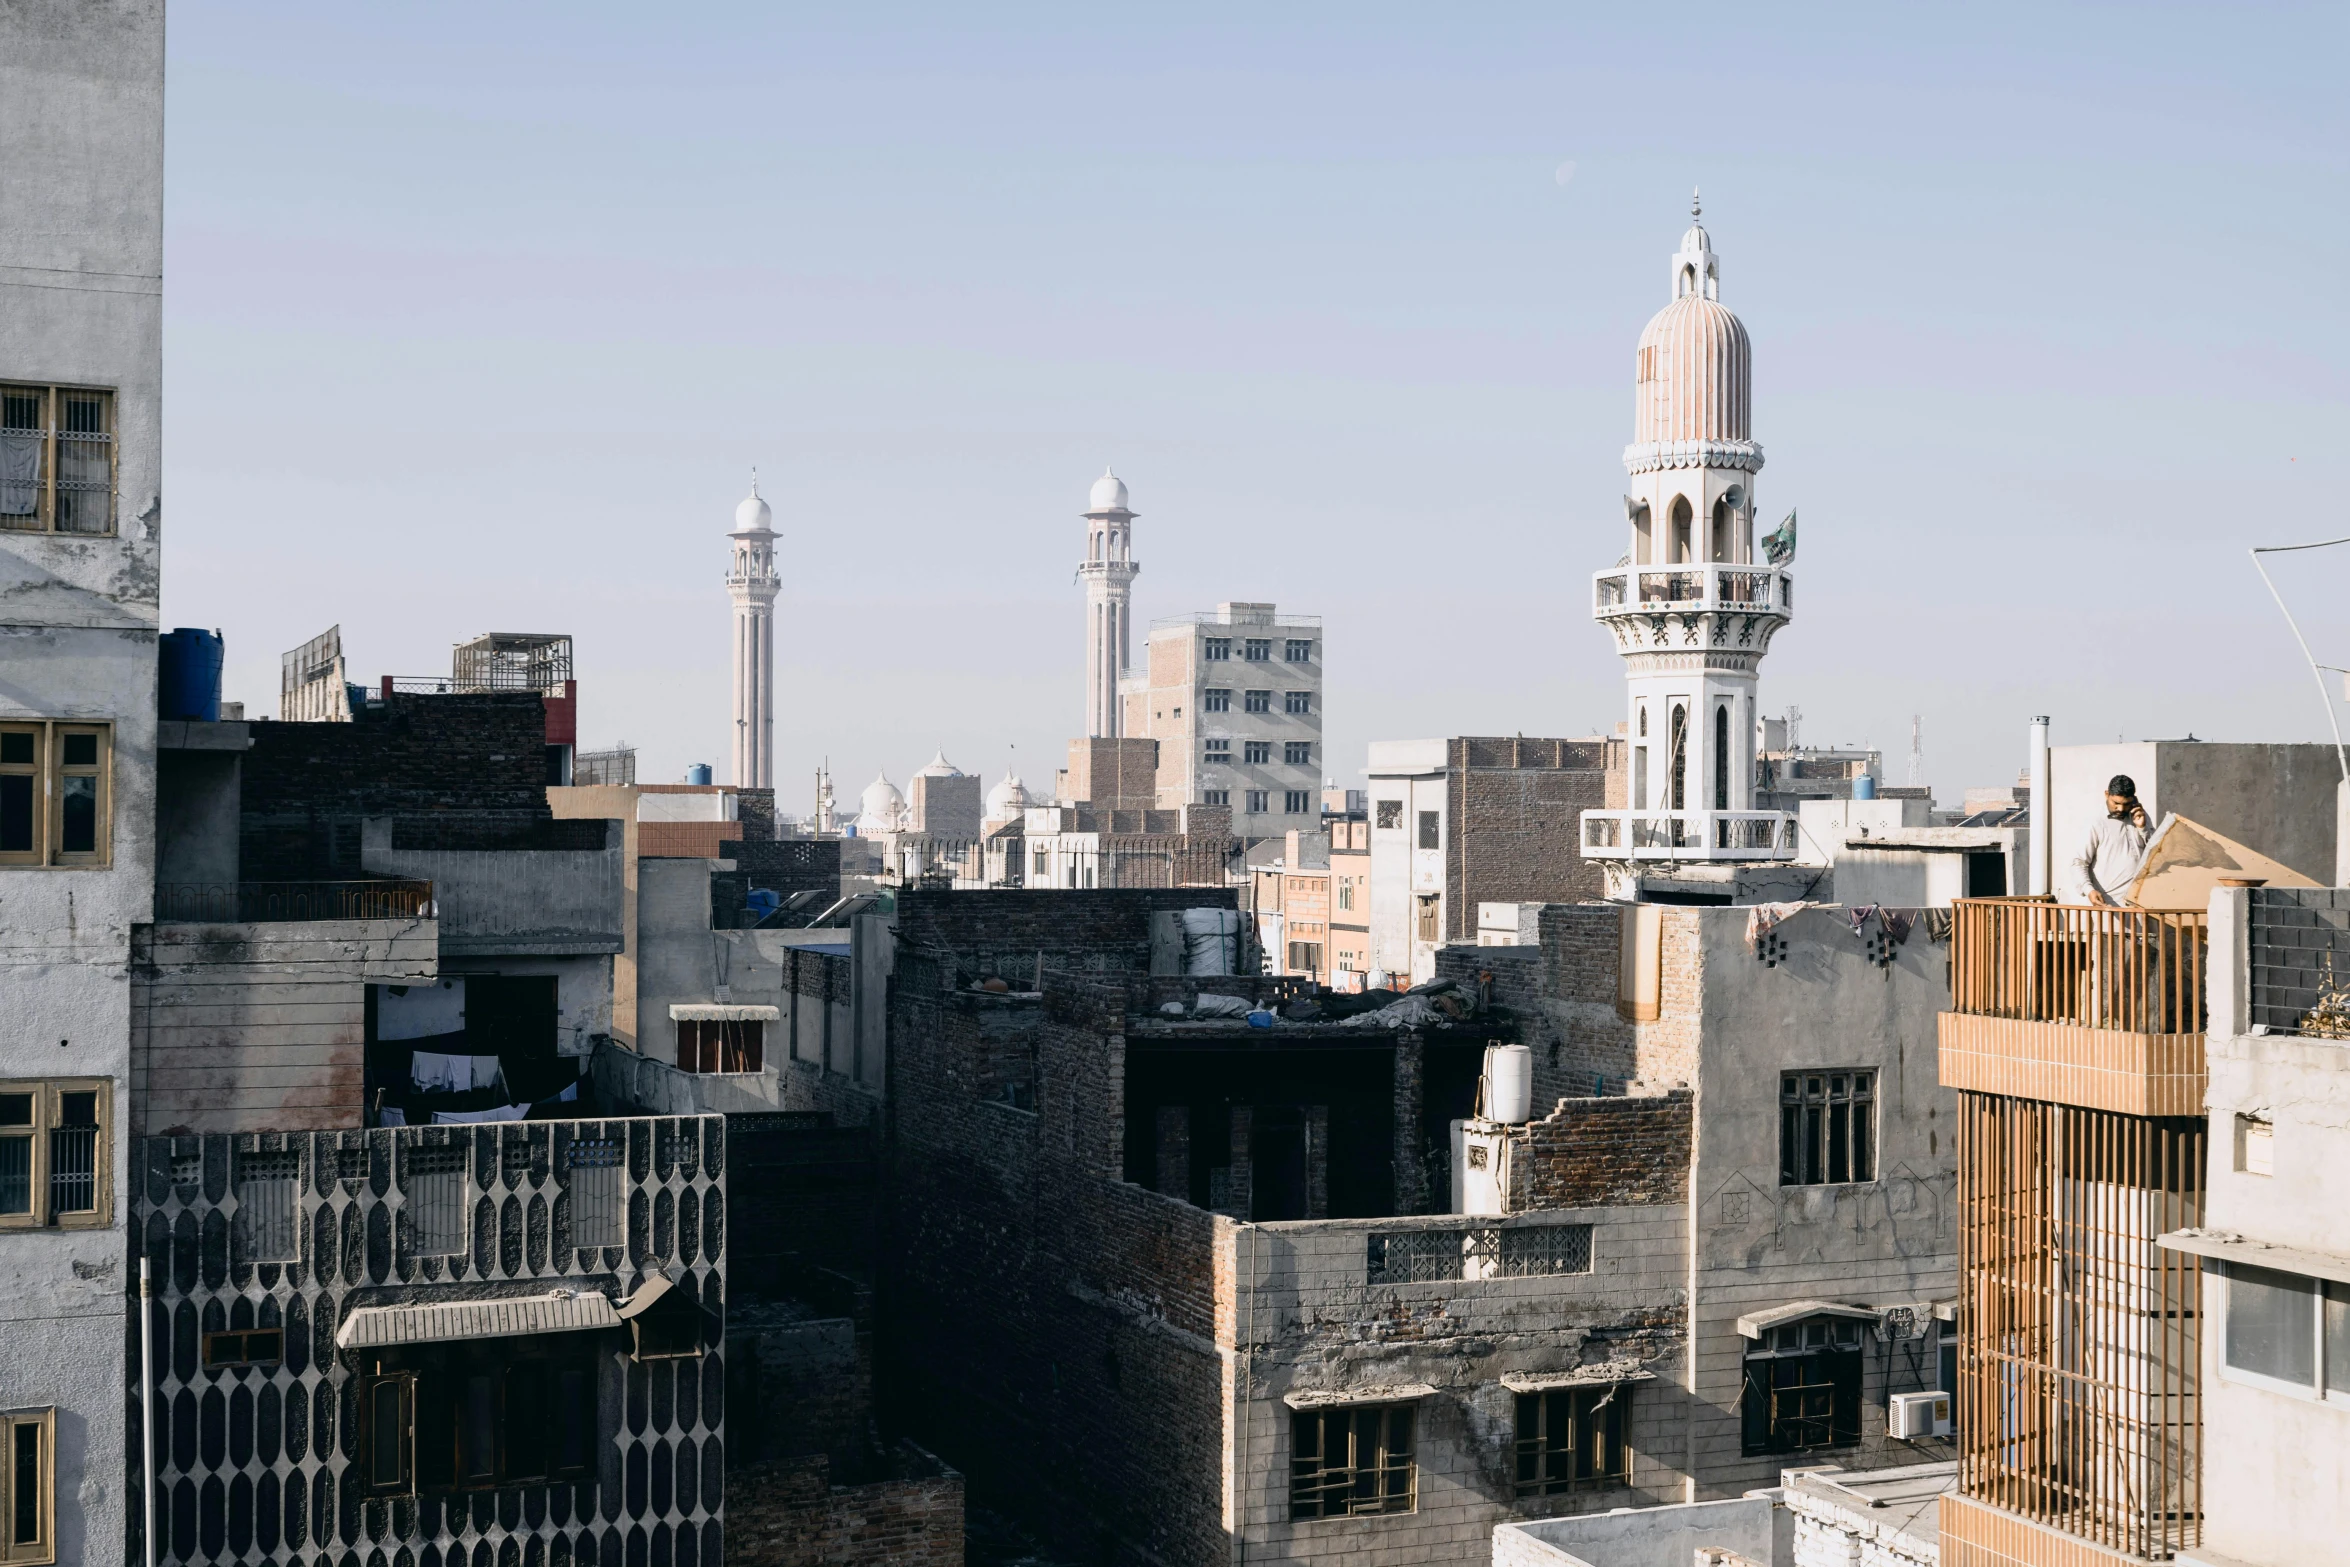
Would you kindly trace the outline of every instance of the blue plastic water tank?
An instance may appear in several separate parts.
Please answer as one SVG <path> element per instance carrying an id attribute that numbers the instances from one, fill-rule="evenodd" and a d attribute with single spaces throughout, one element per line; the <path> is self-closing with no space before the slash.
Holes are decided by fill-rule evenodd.
<path id="1" fill-rule="evenodd" d="M 1854 780 L 1852 798 L 1861 801 L 1870 801 L 1876 799 L 1876 780 L 1872 775 L 1863 774 Z"/>
<path id="2" fill-rule="evenodd" d="M 193 628 L 177 628 L 159 637 L 159 716 L 166 720 L 217 721 L 219 717 L 224 643 L 219 632 Z"/>
<path id="3" fill-rule="evenodd" d="M 712 769 L 709 764 L 697 763 L 687 767 L 685 782 L 690 785 L 709 785 L 712 781 Z"/>

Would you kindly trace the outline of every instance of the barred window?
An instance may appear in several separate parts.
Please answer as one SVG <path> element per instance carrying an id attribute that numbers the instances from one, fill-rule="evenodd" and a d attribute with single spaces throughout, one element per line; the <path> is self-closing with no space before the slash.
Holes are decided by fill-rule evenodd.
<path id="1" fill-rule="evenodd" d="M 625 1244 L 622 1169 L 625 1149 L 620 1139 L 573 1141 L 567 1156 L 574 1246 L 581 1247 L 615 1247 Z"/>
<path id="2" fill-rule="evenodd" d="M 1284 693 L 1284 712 L 1293 715 L 1309 715 L 1312 711 L 1310 691 L 1295 690 Z"/>
<path id="3" fill-rule="evenodd" d="M 298 1192 L 302 1163 L 298 1152 L 241 1152 L 236 1159 L 235 1185 L 237 1202 L 234 1231 L 238 1260 L 254 1262 L 283 1261 L 295 1258 L 298 1232 Z"/>
<path id="4" fill-rule="evenodd" d="M 1414 1405 L 1399 1403 L 1295 1411 L 1293 1418 L 1291 1517 L 1312 1518 L 1411 1512 L 1414 1508 L 1416 1471 L 1413 1445 Z"/>
<path id="5" fill-rule="evenodd" d="M 210 1370 L 250 1365 L 276 1365 L 282 1360 L 284 1332 L 279 1328 L 206 1333 L 203 1338 L 203 1365 Z"/>
<path id="6" fill-rule="evenodd" d="M 1246 661 L 1257 662 L 1268 662 L 1271 657 L 1271 640 L 1267 638 L 1245 638 L 1244 657 Z"/>
<path id="7" fill-rule="evenodd" d="M 1303 790 L 1285 790 L 1285 814 L 1295 815 L 1308 814 L 1312 809 L 1312 798 L 1311 791 Z"/>
<path id="8" fill-rule="evenodd" d="M 1592 1263 L 1592 1227 L 1586 1224 L 1502 1227 L 1482 1226 L 1459 1230 L 1390 1231 L 1367 1236 L 1367 1281 L 1371 1284 L 1452 1281 L 1466 1279 L 1542 1277 L 1591 1271 Z"/>
<path id="9" fill-rule="evenodd" d="M 1286 765 L 1299 766 L 1313 764 L 1312 743 L 1291 741 L 1284 743 L 1284 761 Z"/>
<path id="10" fill-rule="evenodd" d="M 1385 830 L 1400 830 L 1403 825 L 1403 802 L 1399 800 L 1381 800 L 1376 802 L 1375 823 L 1378 828 Z"/>
<path id="11" fill-rule="evenodd" d="M 0 386 L 0 529 L 104 535 L 113 527 L 114 468 L 111 394 L 105 391 L 18 385 Z"/>
<path id="12" fill-rule="evenodd" d="M 1785 1073 L 1782 1079 L 1782 1137 L 1781 1182 L 1783 1186 L 1865 1182 L 1874 1180 L 1874 1071 Z"/>
<path id="13" fill-rule="evenodd" d="M 1268 811 L 1269 791 L 1258 789 L 1245 791 L 1246 811 L 1251 814 L 1263 814 Z"/>
<path id="14" fill-rule="evenodd" d="M 451 1255 L 465 1250 L 467 1150 L 463 1145 L 411 1146 L 406 1152 L 406 1171 L 402 1185 L 405 1209 L 409 1222 L 409 1248 L 412 1256 Z"/>
<path id="15" fill-rule="evenodd" d="M 1225 712 L 1230 710 L 1231 689 L 1205 688 L 1203 694 L 1203 712 Z"/>
<path id="16" fill-rule="evenodd" d="M 1743 1451 L 1747 1456 L 1788 1453 L 1814 1448 L 1852 1446 L 1860 1440 L 1862 1360 L 1859 1321 L 1847 1318 L 1815 1317 L 1773 1328 L 1765 1338 L 1749 1344 L 1744 1362 Z"/>
<path id="17" fill-rule="evenodd" d="M 1211 789 L 1203 791 L 1203 803 L 1210 805 L 1229 806 L 1229 790 L 1223 789 Z"/>
<path id="18" fill-rule="evenodd" d="M 99 1079 L 48 1083 L 0 1082 L 0 1229 L 23 1227 L 103 1227 L 110 1218 L 110 1151 L 106 1130 L 110 1121 L 111 1085 Z"/>
<path id="19" fill-rule="evenodd" d="M 1502 1277 L 1537 1277 L 1590 1272 L 1592 1268 L 1592 1227 L 1584 1223 L 1518 1227 L 1501 1230 L 1498 1252 L 1499 1272 Z"/>
<path id="20" fill-rule="evenodd" d="M 1571 1388 L 1519 1394 L 1516 1399 L 1516 1493 L 1521 1496 L 1547 1496 L 1629 1484 L 1629 1453 L 1625 1442 L 1632 1391 L 1627 1383 L 1611 1383 L 1605 1387 Z"/>

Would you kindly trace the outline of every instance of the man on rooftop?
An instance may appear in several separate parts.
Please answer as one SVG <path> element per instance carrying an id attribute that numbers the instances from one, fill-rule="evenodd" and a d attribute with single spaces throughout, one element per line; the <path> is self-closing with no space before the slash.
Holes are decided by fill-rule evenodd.
<path id="1" fill-rule="evenodd" d="M 2072 873 L 2085 901 L 2104 906 L 2127 906 L 2127 891 L 2141 869 L 2152 830 L 2149 815 L 2136 795 L 2134 780 L 2128 775 L 2116 775 L 2109 780 L 2104 798 L 2108 816 L 2094 824 L 2086 840 L 2071 862 Z"/>

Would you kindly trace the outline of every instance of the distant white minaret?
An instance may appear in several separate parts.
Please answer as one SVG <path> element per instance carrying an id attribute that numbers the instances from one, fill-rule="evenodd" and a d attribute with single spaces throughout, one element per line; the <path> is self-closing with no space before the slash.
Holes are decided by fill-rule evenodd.
<path id="1" fill-rule="evenodd" d="M 1086 734 L 1093 738 L 1115 738 L 1123 734 L 1119 682 L 1129 666 L 1131 585 L 1140 568 L 1131 558 L 1131 523 L 1136 514 L 1128 508 L 1127 486 L 1108 469 L 1092 486 L 1086 518 L 1089 524 L 1086 557 L 1078 572 L 1087 586 Z"/>
<path id="2" fill-rule="evenodd" d="M 769 788 L 774 787 L 774 664 L 773 603 L 781 586 L 775 563 L 771 508 L 758 493 L 754 469 L 751 493 L 737 506 L 732 555 L 727 581 L 734 609 L 732 779 L 740 787 Z"/>

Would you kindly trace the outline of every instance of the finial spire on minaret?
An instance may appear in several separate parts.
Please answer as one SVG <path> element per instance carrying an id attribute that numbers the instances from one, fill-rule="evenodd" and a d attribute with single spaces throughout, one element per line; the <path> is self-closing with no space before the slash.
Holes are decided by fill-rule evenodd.
<path id="1" fill-rule="evenodd" d="M 1701 216 L 1701 204 L 1699 188 L 1693 186 L 1691 214 L 1693 222 L 1699 220 Z"/>

